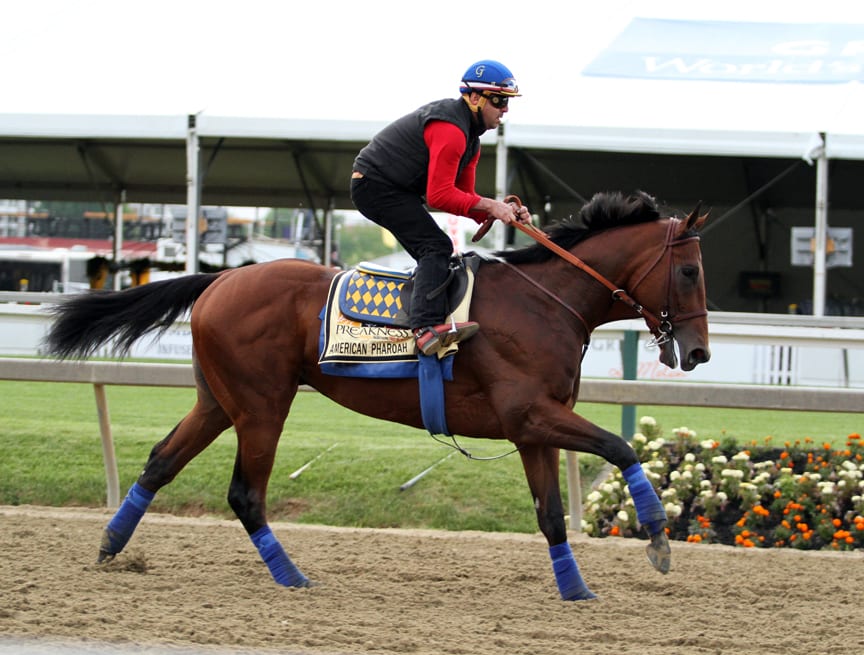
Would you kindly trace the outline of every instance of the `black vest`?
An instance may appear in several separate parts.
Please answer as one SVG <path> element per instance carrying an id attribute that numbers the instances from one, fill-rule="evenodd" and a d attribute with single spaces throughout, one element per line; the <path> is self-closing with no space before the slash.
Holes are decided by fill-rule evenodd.
<path id="1" fill-rule="evenodd" d="M 413 112 L 394 121 L 375 135 L 369 144 L 360 151 L 354 161 L 353 170 L 358 171 L 370 178 L 416 194 L 421 197 L 425 197 L 428 173 L 429 153 L 423 138 L 423 130 L 430 120 L 441 120 L 452 123 L 461 129 L 466 138 L 466 149 L 459 163 L 458 176 L 480 149 L 479 137 L 486 129 L 475 124 L 471 111 L 463 99 L 438 100 L 422 106 Z"/>

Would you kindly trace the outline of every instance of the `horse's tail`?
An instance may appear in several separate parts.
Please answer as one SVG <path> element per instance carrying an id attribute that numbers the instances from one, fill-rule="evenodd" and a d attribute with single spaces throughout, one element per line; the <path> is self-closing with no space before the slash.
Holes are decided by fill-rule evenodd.
<path id="1" fill-rule="evenodd" d="M 135 341 L 149 332 L 164 333 L 186 311 L 190 308 L 205 290 L 219 277 L 220 273 L 187 275 L 182 277 L 154 282 L 120 291 L 90 291 L 73 297 L 52 307 L 49 311 L 53 316 L 53 321 L 43 341 L 43 353 L 64 359 L 88 357 L 109 340 L 114 339 L 113 349 L 118 355 L 125 356 Z"/>

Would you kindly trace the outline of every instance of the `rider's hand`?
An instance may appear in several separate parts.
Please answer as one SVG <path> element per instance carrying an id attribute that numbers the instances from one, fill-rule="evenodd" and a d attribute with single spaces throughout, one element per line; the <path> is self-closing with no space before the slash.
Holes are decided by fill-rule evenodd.
<path id="1" fill-rule="evenodd" d="M 508 203 L 513 209 L 513 220 L 523 224 L 530 224 L 532 221 L 532 216 L 528 208 L 523 205 L 519 205 L 513 202 Z M 504 220 L 505 223 L 510 223 L 511 221 Z"/>

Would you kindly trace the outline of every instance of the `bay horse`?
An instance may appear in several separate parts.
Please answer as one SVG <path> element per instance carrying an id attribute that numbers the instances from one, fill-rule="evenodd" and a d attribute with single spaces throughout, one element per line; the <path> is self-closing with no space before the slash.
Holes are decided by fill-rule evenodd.
<path id="1" fill-rule="evenodd" d="M 498 253 L 480 264 L 475 279 L 469 318 L 482 326 L 478 334 L 458 347 L 451 378 L 445 385 L 446 422 L 454 434 L 476 438 L 510 440 L 521 457 L 540 529 L 547 541 L 555 579 L 562 600 L 595 599 L 582 577 L 568 541 L 559 483 L 559 449 L 595 454 L 621 469 L 649 540 L 646 549 L 650 563 L 664 574 L 671 562 L 664 508 L 630 445 L 622 437 L 600 428 L 573 411 L 579 392 L 581 362 L 593 328 L 611 321 L 644 317 L 660 348 L 660 362 L 676 368 L 675 342 L 685 372 L 709 360 L 706 300 L 698 230 L 708 217 L 695 210 L 685 218 L 662 217 L 653 198 L 641 192 L 630 195 L 614 193 L 597 194 L 578 214 L 548 227 L 541 234 L 549 242 Z M 418 380 L 344 377 L 324 374 L 319 365 L 320 314 L 336 271 L 308 261 L 285 259 L 215 273 L 193 274 L 118 291 L 91 291 L 58 305 L 44 343 L 47 354 L 62 358 L 85 358 L 110 341 L 121 356 L 143 335 L 163 331 L 190 308 L 197 401 L 189 413 L 152 450 L 142 472 L 102 534 L 98 562 L 109 561 L 124 548 L 156 493 L 232 424 L 239 442 L 227 499 L 278 584 L 301 587 L 311 584 L 273 534 L 267 522 L 266 494 L 278 441 L 298 387 L 303 383 L 355 412 L 422 429 Z"/>

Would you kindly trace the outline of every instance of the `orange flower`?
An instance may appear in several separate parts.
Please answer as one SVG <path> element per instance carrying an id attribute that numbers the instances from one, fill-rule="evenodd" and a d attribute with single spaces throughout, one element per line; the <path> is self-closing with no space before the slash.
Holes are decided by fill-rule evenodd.
<path id="1" fill-rule="evenodd" d="M 832 525 L 836 528 L 838 528 L 842 525 L 842 521 L 840 519 L 836 518 L 835 517 L 832 521 Z"/>
<path id="2" fill-rule="evenodd" d="M 610 535 L 614 536 L 618 536 L 620 534 L 620 530 L 619 526 L 615 525 L 610 530 Z"/>

